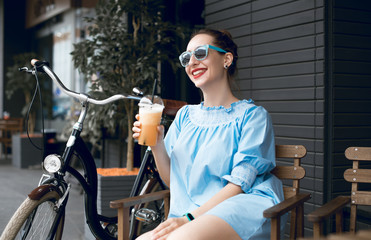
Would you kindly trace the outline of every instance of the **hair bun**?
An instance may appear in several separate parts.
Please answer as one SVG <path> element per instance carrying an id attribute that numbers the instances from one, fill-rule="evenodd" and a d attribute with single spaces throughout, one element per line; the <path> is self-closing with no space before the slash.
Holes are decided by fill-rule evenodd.
<path id="1" fill-rule="evenodd" d="M 222 34 L 227 36 L 228 38 L 232 39 L 232 36 L 230 32 L 224 29 L 220 30 L 219 30 Z"/>

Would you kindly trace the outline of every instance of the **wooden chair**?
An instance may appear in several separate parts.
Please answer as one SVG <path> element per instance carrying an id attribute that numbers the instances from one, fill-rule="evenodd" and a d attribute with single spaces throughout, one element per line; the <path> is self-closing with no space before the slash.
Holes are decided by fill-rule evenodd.
<path id="1" fill-rule="evenodd" d="M 360 169 L 360 162 L 371 161 L 371 147 L 348 147 L 345 152 L 345 157 L 353 162 L 352 168 L 348 169 L 344 172 L 344 179 L 351 183 L 351 192 L 350 196 L 339 196 L 324 205 L 308 215 L 308 220 L 313 223 L 313 236 L 315 240 L 323 236 L 323 222 L 331 216 L 335 214 L 336 224 L 336 232 L 339 233 L 343 232 L 343 210 L 346 205 L 350 204 L 350 223 L 349 230 L 351 234 L 355 234 L 356 228 L 356 221 L 357 217 L 356 214 L 358 205 L 371 205 L 371 191 L 359 191 L 359 183 L 371 183 L 371 169 Z"/>
<path id="2" fill-rule="evenodd" d="M 3 146 L 4 152 L 7 160 L 7 153 L 9 148 L 11 148 L 12 142 L 12 135 L 15 133 L 22 132 L 23 130 L 23 119 L 21 118 L 12 118 L 8 119 L 0 119 L 0 142 Z"/>
<path id="3" fill-rule="evenodd" d="M 280 231 L 280 217 L 291 211 L 290 222 L 290 239 L 295 239 L 298 237 L 303 237 L 304 233 L 304 203 L 311 198 L 310 193 L 300 193 L 300 180 L 304 178 L 305 174 L 305 169 L 301 165 L 301 159 L 305 156 L 307 152 L 305 147 L 301 145 L 276 145 L 276 159 L 288 159 L 293 161 L 293 163 L 286 166 L 276 166 L 272 171 L 272 173 L 282 180 L 291 182 L 292 186 L 284 186 L 284 196 L 285 200 L 278 204 L 264 211 L 263 216 L 271 219 L 271 239 L 273 240 L 280 239 L 281 232 Z"/>
<path id="4" fill-rule="evenodd" d="M 271 218 L 272 223 L 272 235 L 271 239 L 280 239 L 280 217 L 291 210 L 291 239 L 295 239 L 298 236 L 303 236 L 303 221 L 304 217 L 303 208 L 304 202 L 310 199 L 310 194 L 299 193 L 299 182 L 305 175 L 305 170 L 300 165 L 300 161 L 306 154 L 306 150 L 304 146 L 296 145 L 276 145 L 276 157 L 281 158 L 292 159 L 293 163 L 292 166 L 278 166 L 271 172 L 281 179 L 288 179 L 292 180 L 292 187 L 285 187 L 284 190 L 285 200 L 279 204 L 264 211 L 264 217 Z M 113 201 L 110 204 L 111 208 L 116 208 L 118 211 L 118 240 L 128 240 L 130 213 L 130 208 L 135 205 L 163 199 L 165 200 L 165 214 L 167 218 L 169 208 L 170 194 L 169 190 L 165 190 L 141 196 Z"/>

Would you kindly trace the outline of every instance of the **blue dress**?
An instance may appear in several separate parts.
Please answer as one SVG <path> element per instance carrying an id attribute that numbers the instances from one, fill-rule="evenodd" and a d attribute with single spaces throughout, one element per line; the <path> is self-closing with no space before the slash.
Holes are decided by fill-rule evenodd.
<path id="1" fill-rule="evenodd" d="M 202 103 L 198 105 L 188 105 L 179 110 L 177 116 L 167 132 L 165 139 L 165 146 L 171 162 L 170 179 L 170 186 L 171 196 L 169 217 L 178 217 L 197 208 L 202 205 L 218 192 L 229 182 L 241 186 L 244 193 L 239 194 L 224 201 L 206 213 L 220 217 L 233 227 L 242 239 L 270 239 L 270 221 L 262 216 L 264 210 L 278 203 L 284 199 L 281 181 L 269 172 L 275 167 L 275 151 L 274 134 L 270 116 L 264 108 L 254 105 L 253 100 L 242 100 L 232 104 L 230 108 L 218 107 L 205 107 Z M 282 228 L 286 222 L 282 221 Z"/>

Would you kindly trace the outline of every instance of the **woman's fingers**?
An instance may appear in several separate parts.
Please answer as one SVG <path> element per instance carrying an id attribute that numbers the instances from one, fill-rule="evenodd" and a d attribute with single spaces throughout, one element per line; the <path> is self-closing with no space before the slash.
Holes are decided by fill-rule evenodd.
<path id="1" fill-rule="evenodd" d="M 170 234 L 167 234 L 163 236 L 155 240 L 166 240 L 169 235 Z"/>
<path id="2" fill-rule="evenodd" d="M 184 220 L 184 218 L 171 218 L 162 223 L 152 231 L 152 239 L 155 240 L 159 240 L 166 239 L 168 235 L 176 229 L 188 222 L 187 220 Z"/>
<path id="3" fill-rule="evenodd" d="M 138 114 L 135 116 L 138 121 L 135 121 L 133 124 L 132 130 L 133 132 L 133 137 L 134 139 L 138 139 L 140 135 L 141 131 L 141 124 L 139 120 L 139 114 Z M 161 141 L 164 137 L 164 127 L 165 126 L 161 125 L 157 127 L 158 133 L 159 133 L 157 137 L 158 141 Z"/>
<path id="4" fill-rule="evenodd" d="M 135 121 L 133 124 L 132 130 L 133 132 L 133 138 L 135 139 L 139 138 L 139 137 L 141 130 L 141 123 L 139 121 Z"/>
<path id="5" fill-rule="evenodd" d="M 157 240 L 162 238 L 170 232 L 171 232 L 171 228 L 168 227 L 172 224 L 167 220 L 156 227 L 152 232 L 152 237 L 151 239 L 155 240 L 155 239 Z"/>
<path id="6" fill-rule="evenodd" d="M 141 125 L 142 124 L 138 121 L 135 121 L 133 124 L 134 127 L 140 127 Z"/>
<path id="7" fill-rule="evenodd" d="M 161 229 L 161 230 L 154 232 L 153 231 L 152 238 L 150 239 L 154 240 L 157 240 L 166 239 L 166 235 L 167 237 L 172 231 L 176 229 L 177 228 L 175 228 L 170 225 L 166 227 Z"/>

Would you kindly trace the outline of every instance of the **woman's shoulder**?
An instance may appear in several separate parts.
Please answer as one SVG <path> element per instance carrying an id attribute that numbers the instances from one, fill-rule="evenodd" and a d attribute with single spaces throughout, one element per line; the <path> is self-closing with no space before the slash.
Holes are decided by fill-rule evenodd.
<path id="1" fill-rule="evenodd" d="M 178 123 L 182 123 L 188 119 L 189 115 L 189 108 L 193 105 L 185 105 L 181 107 L 177 112 L 175 117 L 175 121 L 180 122 Z"/>
<path id="2" fill-rule="evenodd" d="M 251 99 L 247 100 L 245 99 L 240 101 L 243 102 L 239 105 L 240 109 L 239 110 L 244 112 L 246 114 L 257 113 L 268 114 L 268 112 L 264 107 L 260 105 L 256 105 L 254 101 Z"/>
<path id="3" fill-rule="evenodd" d="M 264 122 L 269 121 L 270 117 L 269 113 L 268 112 L 263 106 L 255 104 L 253 100 L 249 99 L 250 100 L 242 100 L 242 103 L 237 106 L 236 111 L 239 117 L 238 117 L 237 121 L 242 127 L 244 126 L 248 126 L 251 121 L 256 122 Z"/>

